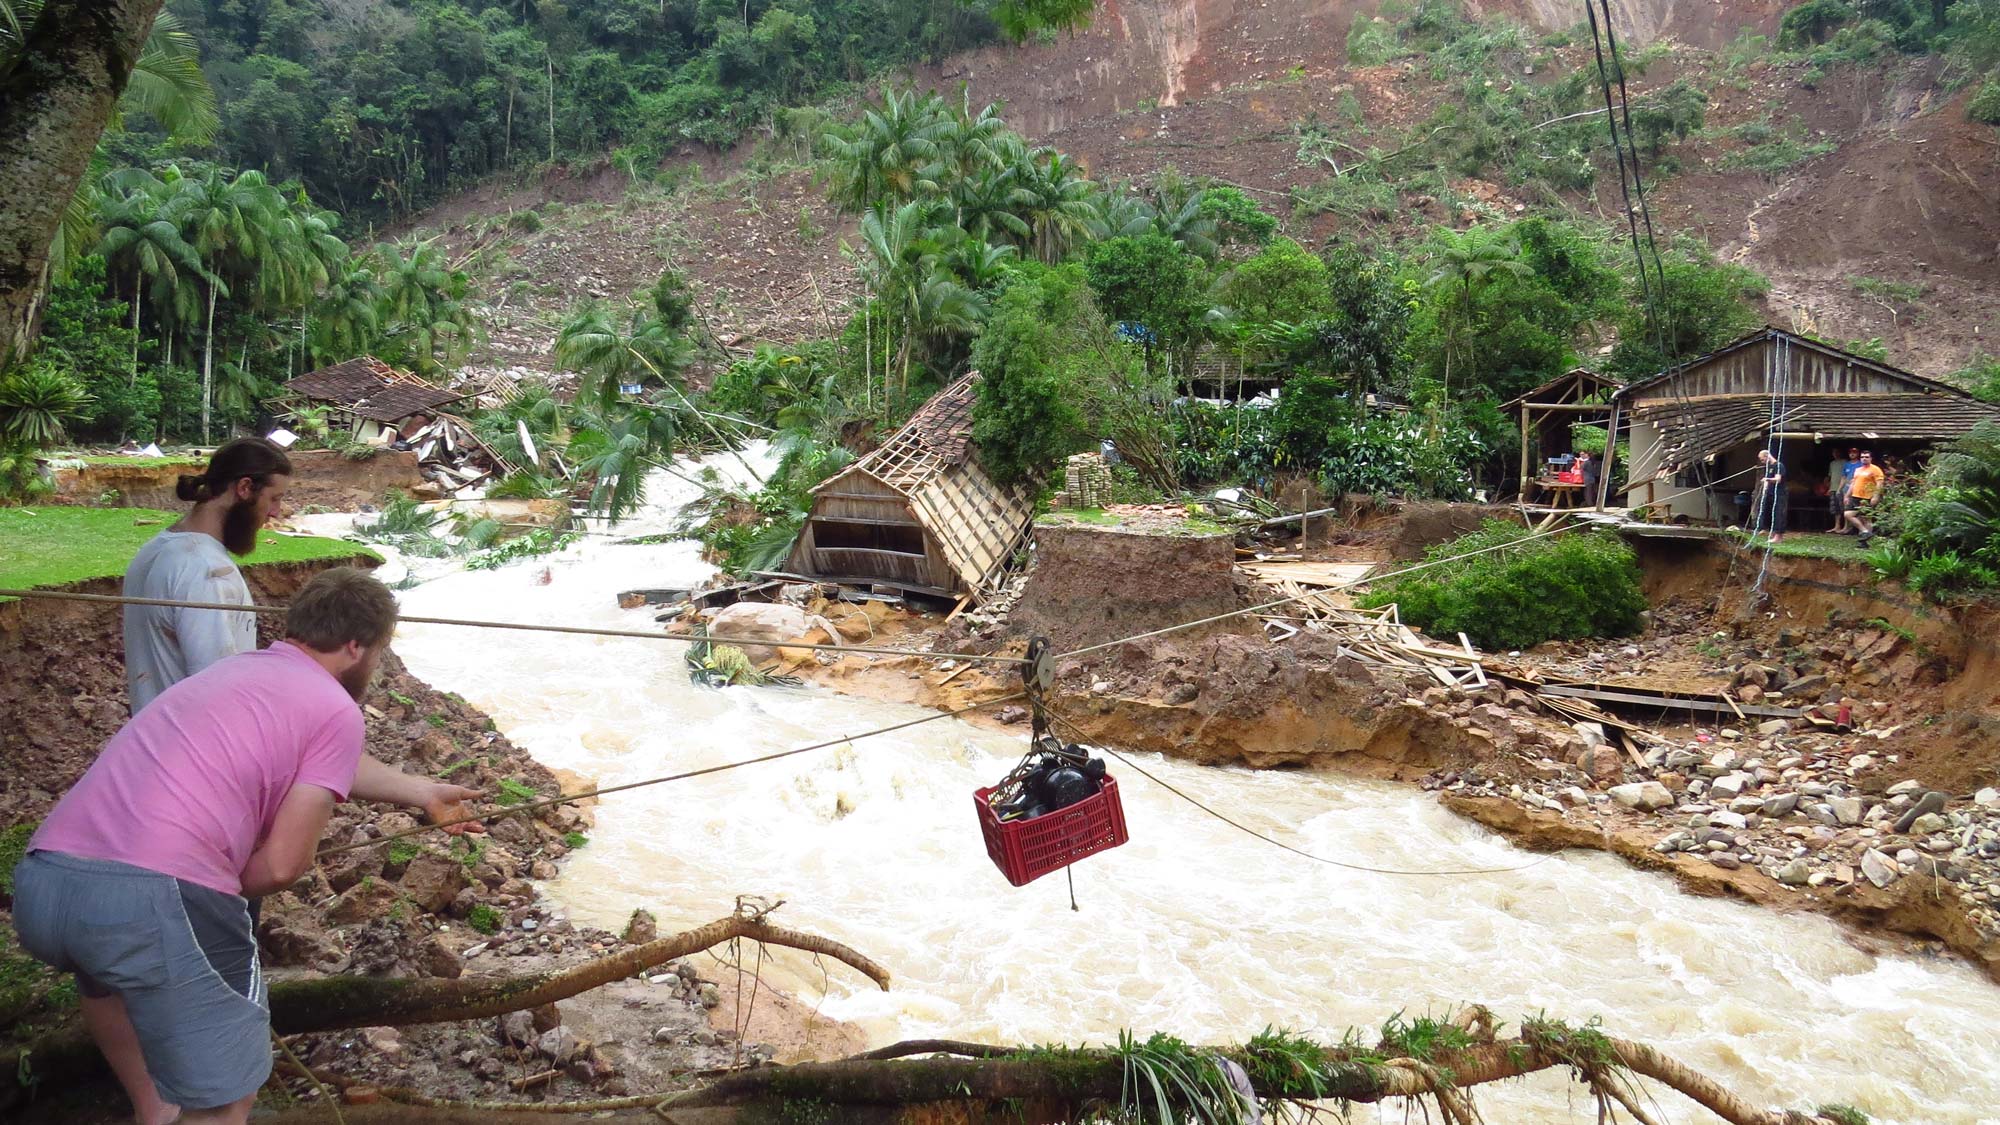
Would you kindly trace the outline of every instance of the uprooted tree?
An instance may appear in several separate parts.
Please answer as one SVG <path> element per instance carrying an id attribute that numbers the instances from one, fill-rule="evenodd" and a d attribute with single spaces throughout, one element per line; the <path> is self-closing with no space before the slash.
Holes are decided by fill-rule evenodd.
<path id="1" fill-rule="evenodd" d="M 1542 1018 L 1525 1019 L 1516 1035 L 1501 1038 L 1489 1009 L 1473 1005 L 1446 1019 L 1392 1017 L 1372 1047 L 1354 1035 L 1333 1046 L 1270 1029 L 1239 1047 L 1194 1047 L 1162 1034 L 1103 1048 L 1017 1048 L 939 1040 L 910 1041 L 833 1062 L 744 1069 L 689 1088 L 536 1108 L 544 1112 L 596 1113 L 621 1108 L 651 1108 L 667 1121 L 812 1120 L 909 1125 L 941 1120 L 1022 1124 L 1105 1121 L 1233 1125 L 1249 1120 L 1260 1105 L 1375 1103 L 1398 1097 L 1434 1103 L 1444 1125 L 1474 1125 L 1473 1088 L 1545 1070 L 1566 1070 L 1589 1091 L 1607 1120 L 1622 1112 L 1641 1125 L 1654 1125 L 1659 1111 L 1637 1082 L 1648 1078 L 1685 1096 L 1733 1125 L 1847 1125 L 1859 1115 L 1841 1106 L 1814 1113 L 1761 1109 L 1719 1083 L 1644 1044 Z M 733 915 L 561 971 L 515 977 L 424 980 L 336 977 L 279 985 L 272 993 L 274 1031 L 287 1034 L 368 1026 L 400 1026 L 487 1018 L 554 1002 L 738 938 L 826 955 L 857 969 L 886 991 L 891 977 L 882 966 L 838 941 L 770 925 L 766 909 L 741 908 Z M 0 1109 L 35 1085 L 87 1077 L 102 1064 L 80 1031 L 48 1036 L 0 1060 Z M 407 1089 L 370 1087 L 374 1096 L 409 1105 L 484 1113 L 521 1104 L 452 1102 Z M 315 1081 L 341 1089 L 357 1085 L 337 1075 L 304 1073 Z"/>

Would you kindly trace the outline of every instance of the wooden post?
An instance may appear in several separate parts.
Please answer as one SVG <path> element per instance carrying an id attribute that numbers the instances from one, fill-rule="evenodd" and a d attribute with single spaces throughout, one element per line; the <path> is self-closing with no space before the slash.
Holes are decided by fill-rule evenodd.
<path id="1" fill-rule="evenodd" d="M 1519 489 L 1521 503 L 1525 506 L 1529 501 L 1528 490 L 1530 460 L 1529 456 L 1530 412 L 1528 404 L 1524 402 L 1521 408 L 1521 451 Z"/>
<path id="2" fill-rule="evenodd" d="M 1607 444 L 1600 466 L 1600 478 L 1598 496 L 1594 498 L 1595 508 L 1602 510 L 1606 505 L 1610 484 L 1612 467 L 1614 463 L 1621 404 L 1614 399 L 1607 431 Z"/>

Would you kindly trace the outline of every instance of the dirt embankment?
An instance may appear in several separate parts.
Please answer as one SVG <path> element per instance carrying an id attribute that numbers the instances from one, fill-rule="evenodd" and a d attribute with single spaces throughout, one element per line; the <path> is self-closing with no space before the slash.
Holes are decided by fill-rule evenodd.
<path id="1" fill-rule="evenodd" d="M 381 450 L 358 460 L 332 450 L 292 451 L 291 455 L 295 471 L 285 503 L 293 511 L 314 508 L 351 512 L 363 505 L 381 505 L 393 489 L 411 493 L 424 483 L 413 451 Z M 201 472 L 200 465 L 173 462 L 157 464 L 86 465 L 57 472 L 55 502 L 69 505 L 137 507 L 176 511 L 187 507 L 174 493 L 180 475 Z"/>
<path id="2" fill-rule="evenodd" d="M 1059 652 L 1234 611 L 1248 605 L 1247 590 L 1235 572 L 1233 538 L 1226 535 L 1187 536 L 1134 533 L 1107 528 L 1075 526 L 1043 526 L 1036 529 L 1036 571 L 1011 613 L 1012 632 L 1020 636 L 1045 635 Z M 1233 622 L 1224 629 L 1240 628 L 1242 622 Z"/>
<path id="3" fill-rule="evenodd" d="M 575 926 L 540 900 L 534 880 L 553 877 L 564 854 L 587 843 L 588 811 L 561 806 L 490 821 L 486 837 L 452 839 L 437 833 L 330 856 L 293 888 L 265 899 L 259 933 L 264 962 L 274 978 L 339 973 L 413 978 L 527 974 L 576 964 L 615 949 L 621 936 Z M 778 1052 L 738 1041 L 730 974 L 683 963 L 513 1020 L 305 1036 L 294 1047 L 317 1070 L 422 1089 L 438 1097 L 572 1100 L 664 1085 L 672 1073 L 724 1066 Z M 58 602 L 0 603 L 0 832 L 32 826 L 82 773 L 127 717 L 120 620 L 116 607 Z M 496 731 L 489 719 L 456 695 L 438 692 L 409 673 L 391 651 L 367 706 L 367 751 L 393 767 L 463 783 L 507 804 L 579 789 L 580 779 L 557 777 Z M 69 1017 L 52 976 L 28 962 L 5 941 L 12 927 L 0 895 L 0 957 L 9 987 L 0 991 L 0 1041 L 33 1035 Z M 807 1018 L 767 990 L 748 1035 L 783 1043 L 799 1034 L 781 1012 L 817 1029 L 818 1037 L 790 1044 L 794 1051 L 845 1049 L 842 1024 Z M 361 843 L 416 826 L 411 814 L 387 806 L 349 803 L 339 806 L 325 836 L 326 845 Z M 35 1104 L 34 1120 L 69 1124 L 113 1120 L 101 1091 L 85 1085 Z M 327 563 L 246 566 L 245 576 L 261 604 L 282 604 Z M 79 585 L 84 592 L 117 593 L 116 578 Z M 260 620 L 261 641 L 275 640 L 279 615 Z M 550 1071 L 523 1095 L 511 1083 Z M 310 1087 L 294 1082 L 293 1095 L 311 1099 Z"/>

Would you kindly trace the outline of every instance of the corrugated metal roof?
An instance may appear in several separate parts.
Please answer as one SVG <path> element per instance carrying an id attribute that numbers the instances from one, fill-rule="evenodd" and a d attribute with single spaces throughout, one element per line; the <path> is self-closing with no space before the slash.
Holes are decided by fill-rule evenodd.
<path id="1" fill-rule="evenodd" d="M 371 420 L 390 424 L 417 413 L 433 413 L 438 407 L 466 396 L 435 387 L 410 373 L 400 371 L 372 356 L 362 356 L 297 376 L 285 384 L 287 394 L 315 401 L 333 403 Z"/>
<path id="2" fill-rule="evenodd" d="M 2000 405 L 1983 403 L 1961 394 L 1912 393 L 1908 394 L 1808 395 L 1784 399 L 1774 420 L 1772 396 L 1757 395 L 1705 400 L 1686 404 L 1665 401 L 1637 409 L 1634 420 L 1654 422 L 1663 433 L 1667 466 L 1675 469 L 1752 439 L 1760 440 L 1774 427 L 1781 432 L 1817 434 L 1834 441 L 1945 441 L 1965 436 L 1980 421 L 2000 421 Z"/>

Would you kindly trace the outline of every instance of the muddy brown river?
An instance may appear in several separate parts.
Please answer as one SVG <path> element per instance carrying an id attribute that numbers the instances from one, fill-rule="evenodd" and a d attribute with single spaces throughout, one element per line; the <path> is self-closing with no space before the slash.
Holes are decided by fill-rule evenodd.
<path id="1" fill-rule="evenodd" d="M 1024 749 L 1021 739 L 945 721 L 831 750 L 606 798 L 590 840 L 544 890 L 576 920 L 616 928 L 635 906 L 652 908 L 666 927 L 726 915 L 739 893 L 786 899 L 782 923 L 841 939 L 890 967 L 896 987 L 886 994 L 844 968 L 781 952 L 765 976 L 831 1016 L 857 1024 L 878 1044 L 921 1035 L 1026 1043 L 1115 1041 L 1120 1029 L 1165 1030 L 1192 1042 L 1237 1043 L 1271 1025 L 1337 1040 L 1346 1028 L 1477 1000 L 1510 1021 L 1541 1012 L 1653 1043 L 1767 1106 L 1852 1102 L 1882 1121 L 1955 1125 L 2000 1121 L 2000 989 L 1960 963 L 1860 953 L 1830 921 L 1680 894 L 1669 881 L 1596 853 L 1567 853 L 1522 872 L 1450 878 L 1388 877 L 1315 865 L 1237 832 L 1134 775 L 1122 782 L 1132 843 L 1076 865 L 1076 912 L 1061 874 L 1014 890 L 989 863 L 980 842 L 970 794 L 1004 774 Z M 396 646 L 413 671 L 468 698 L 545 764 L 613 784 L 729 761 L 898 722 L 922 712 L 813 690 L 692 687 L 678 644 L 404 626 Z M 1146 768 L 1273 835 L 1320 854 L 1387 868 L 1506 867 L 1534 859 L 1411 788 L 1309 773 L 1206 768 L 1148 758 Z M 689 544 L 619 546 L 598 537 L 551 560 L 439 577 L 402 594 L 406 612 L 644 629 L 649 612 L 616 609 L 620 589 L 691 584 L 710 573 Z M 1493 1122 L 1591 1121 L 1596 1109 L 1581 1089 L 1547 1073 L 1479 1094 Z M 1678 1094 L 1654 1092 L 1667 1121 L 1715 1121 Z M 681 495 L 661 484 L 649 513 L 620 530 L 660 527 Z"/>

